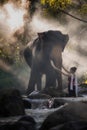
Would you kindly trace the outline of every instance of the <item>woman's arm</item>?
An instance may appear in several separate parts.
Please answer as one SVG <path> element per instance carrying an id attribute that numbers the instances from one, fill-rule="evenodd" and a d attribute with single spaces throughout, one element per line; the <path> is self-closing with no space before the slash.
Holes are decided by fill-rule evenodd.
<path id="1" fill-rule="evenodd" d="M 62 65 L 62 67 L 64 70 L 65 71 L 69 74 L 71 73 Z"/>

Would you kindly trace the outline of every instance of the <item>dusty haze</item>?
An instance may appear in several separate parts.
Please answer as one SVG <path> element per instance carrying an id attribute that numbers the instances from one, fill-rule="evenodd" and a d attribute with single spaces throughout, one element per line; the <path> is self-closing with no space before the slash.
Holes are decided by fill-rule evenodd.
<path id="1" fill-rule="evenodd" d="M 5 40 L 8 41 L 13 44 L 16 42 L 19 42 L 16 36 L 14 36 L 14 34 L 17 30 L 18 32 L 17 36 L 24 33 L 25 25 L 27 29 L 27 36 L 25 37 L 29 37 L 28 41 L 34 40 L 37 36 L 37 32 L 41 32 L 49 30 L 60 30 L 62 33 L 70 35 L 69 36 L 69 41 L 65 48 L 65 49 L 62 55 L 63 57 L 63 65 L 69 70 L 70 67 L 75 66 L 78 68 L 77 71 L 78 78 L 79 77 L 86 74 L 87 74 L 87 48 L 87 32 L 86 23 L 81 22 L 70 17 L 66 15 L 67 23 L 66 25 L 63 25 L 58 22 L 58 21 L 51 18 L 49 19 L 42 17 L 40 8 L 35 12 L 32 18 L 26 16 L 29 15 L 29 11 L 27 7 L 26 8 L 27 2 L 26 0 L 22 0 L 21 2 L 21 6 L 19 6 L 14 3 L 7 3 L 0 7 L 0 33 Z M 17 74 L 19 79 L 23 80 L 23 81 L 26 87 L 27 86 L 30 72 L 29 68 L 25 62 L 25 64 L 26 68 L 17 73 L 16 71 L 16 75 Z M 1 41 L 0 42 L 0 46 L 4 46 L 3 40 Z M 6 64 L 5 67 L 6 69 Z M 22 41 L 21 42 L 22 44 Z"/>

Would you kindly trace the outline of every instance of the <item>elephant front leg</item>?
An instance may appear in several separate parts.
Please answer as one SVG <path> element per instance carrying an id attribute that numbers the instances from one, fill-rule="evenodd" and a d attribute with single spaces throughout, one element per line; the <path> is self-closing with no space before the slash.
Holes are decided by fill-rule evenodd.
<path id="1" fill-rule="evenodd" d="M 39 90 L 40 92 L 41 88 L 41 78 L 42 76 L 39 72 L 36 76 L 36 80 L 37 90 Z"/>
<path id="2" fill-rule="evenodd" d="M 47 70 L 46 77 L 46 81 L 45 88 L 53 87 L 56 88 L 56 73 L 54 69 L 52 68 L 51 68 Z"/>
<path id="3" fill-rule="evenodd" d="M 37 87 L 37 91 L 38 89 L 40 92 L 41 88 L 41 74 L 38 73 L 38 71 L 34 70 L 32 71 L 31 72 L 28 88 L 27 90 L 27 94 L 29 94 L 35 90 L 36 88 L 34 87 Z"/>

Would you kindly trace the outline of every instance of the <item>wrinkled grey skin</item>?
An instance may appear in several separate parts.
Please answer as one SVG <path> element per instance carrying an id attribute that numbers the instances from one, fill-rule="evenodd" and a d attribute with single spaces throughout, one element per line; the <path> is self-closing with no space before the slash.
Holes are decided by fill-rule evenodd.
<path id="1" fill-rule="evenodd" d="M 28 94 L 34 90 L 35 84 L 37 84 L 37 89 L 40 90 L 41 90 L 41 78 L 43 74 L 46 74 L 46 83 L 45 87 L 55 87 L 56 85 L 56 79 L 58 83 L 58 86 L 57 86 L 60 91 L 62 90 L 62 77 L 61 73 L 60 73 L 53 68 L 50 61 L 52 60 L 54 64 L 57 68 L 61 70 L 62 66 L 62 52 L 64 49 L 69 39 L 68 35 L 63 34 L 59 31 L 54 31 L 50 30 L 50 31 L 39 33 L 38 34 L 38 38 L 33 42 L 31 46 L 26 48 L 24 51 L 24 56 L 26 61 L 31 68 L 31 73 L 28 88 L 27 93 L 28 91 Z"/>

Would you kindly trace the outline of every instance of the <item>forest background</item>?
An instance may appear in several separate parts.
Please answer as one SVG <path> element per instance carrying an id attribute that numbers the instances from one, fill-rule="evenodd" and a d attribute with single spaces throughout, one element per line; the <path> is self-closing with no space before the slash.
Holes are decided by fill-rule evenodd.
<path id="1" fill-rule="evenodd" d="M 28 83 L 30 70 L 24 59 L 23 54 L 23 52 L 29 42 L 34 40 L 37 36 L 37 32 L 40 32 L 53 29 L 57 29 L 63 32 L 64 33 L 68 33 L 70 37 L 70 39 L 68 44 L 63 54 L 63 64 L 67 67 L 65 68 L 69 69 L 70 65 L 75 65 L 78 67 L 79 83 L 83 82 L 87 83 L 87 49 L 86 51 L 87 45 L 87 0 L 0 0 L 0 88 L 9 87 L 16 87 L 20 89 L 22 89 L 26 88 Z"/>

